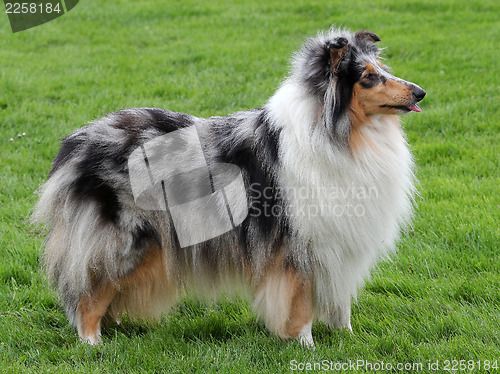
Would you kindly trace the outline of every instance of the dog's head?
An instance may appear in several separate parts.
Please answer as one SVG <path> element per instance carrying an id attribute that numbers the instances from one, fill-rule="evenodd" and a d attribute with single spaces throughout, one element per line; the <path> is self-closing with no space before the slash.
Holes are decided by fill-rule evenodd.
<path id="1" fill-rule="evenodd" d="M 412 111 L 421 112 L 417 104 L 424 98 L 426 92 L 415 84 L 399 78 L 391 74 L 388 69 L 380 60 L 379 56 L 380 50 L 376 43 L 381 40 L 375 33 L 365 30 L 354 33 L 333 29 L 326 34 L 322 34 L 308 41 L 301 52 L 296 56 L 294 68 L 294 75 L 306 83 L 309 89 L 322 100 L 327 101 L 327 96 L 331 97 L 331 102 L 334 107 L 332 115 L 339 116 L 345 111 L 350 110 L 355 116 L 362 117 L 378 114 L 403 114 Z"/>

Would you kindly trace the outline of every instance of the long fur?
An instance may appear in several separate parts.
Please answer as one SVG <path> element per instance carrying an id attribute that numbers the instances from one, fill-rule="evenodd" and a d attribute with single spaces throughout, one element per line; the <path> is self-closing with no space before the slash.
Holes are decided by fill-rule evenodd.
<path id="1" fill-rule="evenodd" d="M 44 261 L 48 275 L 57 288 L 70 321 L 76 326 L 78 302 L 91 292 L 94 284 L 106 279 L 124 288 L 120 281 L 137 269 L 151 248 L 159 248 L 164 271 L 162 281 L 145 280 L 140 291 L 133 288 L 113 299 L 108 313 L 118 315 L 123 311 L 140 315 L 157 315 L 165 311 L 185 289 L 205 290 L 242 284 L 251 286 L 257 312 L 262 315 L 270 329 L 285 337 L 279 321 L 288 318 L 281 306 L 287 304 L 286 279 L 299 279 L 268 276 L 264 283 L 262 279 L 274 266 L 300 275 L 312 283 L 314 315 L 336 326 L 350 328 L 350 302 L 367 278 L 374 264 L 393 250 L 401 229 L 410 221 L 414 191 L 413 158 L 395 115 L 370 115 L 358 132 L 365 145 L 354 147 L 352 142 L 353 118 L 350 111 L 354 84 L 360 80 L 364 62 L 376 63 L 379 51 L 375 44 L 346 30 L 332 29 L 307 41 L 301 51 L 294 56 L 290 75 L 262 108 L 238 113 L 225 117 L 200 118 L 155 108 L 135 108 L 112 113 L 63 138 L 61 150 L 55 159 L 47 182 L 42 186 L 34 219 L 47 224 L 50 231 L 45 242 Z M 241 225 L 229 232 L 206 242 L 185 248 L 180 248 L 169 216 L 160 211 L 142 210 L 136 206 L 131 190 L 127 162 L 128 157 L 134 149 L 157 137 L 187 126 L 196 126 L 209 163 L 233 163 L 241 169 L 248 193 L 249 215 Z M 347 39 L 349 48 L 332 72 L 329 44 Z M 271 214 L 264 214 L 264 208 L 275 208 Z"/>

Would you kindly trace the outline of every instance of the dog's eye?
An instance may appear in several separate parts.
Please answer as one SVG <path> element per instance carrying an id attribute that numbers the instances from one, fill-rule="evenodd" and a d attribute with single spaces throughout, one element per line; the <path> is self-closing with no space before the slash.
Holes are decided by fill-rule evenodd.
<path id="1" fill-rule="evenodd" d="M 373 80 L 377 78 L 377 74 L 373 73 L 369 73 L 367 74 L 362 78 L 368 80 Z"/>

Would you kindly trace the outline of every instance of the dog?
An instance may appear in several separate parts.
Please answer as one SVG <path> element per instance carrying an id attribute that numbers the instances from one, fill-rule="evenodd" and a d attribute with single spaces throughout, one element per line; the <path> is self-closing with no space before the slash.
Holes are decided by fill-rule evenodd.
<path id="1" fill-rule="evenodd" d="M 43 261 L 46 273 L 57 289 L 69 320 L 75 326 L 82 341 L 94 344 L 101 343 L 101 323 L 104 317 L 118 320 L 123 312 L 132 317 L 155 318 L 163 314 L 186 292 L 202 295 L 218 295 L 222 292 L 243 292 L 252 298 L 254 309 L 269 330 L 280 337 L 298 339 L 303 346 L 314 347 L 311 328 L 314 320 L 321 320 L 331 326 L 351 330 L 351 303 L 376 262 L 391 255 L 400 234 L 410 222 L 416 195 L 413 157 L 400 124 L 399 115 L 421 111 L 417 104 L 427 93 L 415 84 L 395 77 L 381 61 L 378 35 L 365 29 L 356 33 L 333 27 L 307 40 L 293 57 L 289 75 L 263 107 L 222 117 L 198 118 L 194 116 L 155 108 L 136 108 L 114 112 L 66 136 L 54 161 L 47 182 L 39 188 L 39 198 L 33 217 L 35 222 L 43 222 L 50 231 L 44 243 Z M 147 144 L 179 131 L 182 152 L 195 145 L 198 156 L 202 154 L 207 165 L 232 165 L 237 167 L 235 181 L 240 180 L 245 192 L 243 213 L 231 229 L 195 242 L 181 242 L 169 200 L 161 207 L 141 207 L 132 187 L 148 177 L 132 179 L 133 155 L 142 155 Z M 198 184 L 190 163 L 195 156 L 184 159 L 171 157 L 185 180 Z M 183 231 L 196 236 L 212 223 L 212 218 L 191 221 L 184 216 Z M 167 156 L 162 162 L 166 167 L 170 162 Z"/>

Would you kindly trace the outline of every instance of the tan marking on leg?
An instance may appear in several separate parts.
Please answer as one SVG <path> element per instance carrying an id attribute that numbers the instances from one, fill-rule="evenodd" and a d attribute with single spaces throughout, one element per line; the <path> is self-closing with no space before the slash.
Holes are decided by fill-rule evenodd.
<path id="1" fill-rule="evenodd" d="M 313 311 L 312 282 L 306 275 L 299 272 L 295 269 L 291 267 L 285 267 L 281 258 L 268 267 L 256 290 L 255 302 L 254 304 L 257 311 L 263 318 L 268 329 L 282 338 L 293 338 L 303 340 L 305 345 L 309 346 L 313 346 L 312 336 L 306 327 L 312 323 Z M 300 334 L 305 334 L 303 338 Z"/>
<path id="2" fill-rule="evenodd" d="M 298 338 L 300 332 L 303 330 L 304 326 L 311 322 L 313 310 L 312 291 L 312 285 L 310 280 L 293 271 L 294 272 L 288 272 L 287 276 L 290 287 L 291 298 L 289 314 L 285 329 L 286 334 L 291 337 Z"/>
<path id="3" fill-rule="evenodd" d="M 101 343 L 101 322 L 102 318 L 106 313 L 107 309 L 111 302 L 117 291 L 115 286 L 111 281 L 107 281 L 101 284 L 89 294 L 82 297 L 79 302 L 77 308 L 77 325 L 80 338 L 84 341 L 93 345 Z"/>
<path id="4" fill-rule="evenodd" d="M 123 309 L 140 309 L 144 305 L 155 301 L 150 299 L 151 289 L 158 283 L 165 283 L 166 277 L 166 273 L 161 250 L 155 247 L 149 250 L 143 257 L 139 265 L 132 271 L 114 282 L 110 280 L 104 280 L 94 281 L 95 286 L 90 292 L 82 297 L 79 302 L 77 308 L 77 324 L 79 335 L 82 340 L 91 344 L 99 344 L 101 341 L 100 337 L 101 331 L 101 323 L 102 319 L 111 308 L 111 313 L 116 319 L 120 316 Z M 113 305 L 118 301 L 119 306 Z"/>
<path id="5" fill-rule="evenodd" d="M 144 255 L 138 267 L 120 279 L 119 282 L 120 288 L 126 288 L 135 287 L 139 284 L 146 283 L 162 278 L 166 278 L 166 272 L 163 258 L 163 254 L 161 250 L 155 247 L 153 247 Z"/>
<path id="6" fill-rule="evenodd" d="M 176 294 L 176 290 L 175 286 L 168 277 L 164 257 L 163 251 L 156 247 L 152 247 L 143 257 L 138 267 L 118 280 L 119 292 L 113 301 L 110 310 L 110 314 L 116 321 L 123 312 L 127 312 L 130 316 L 134 317 L 150 319 L 156 319 L 174 303 Z"/>

